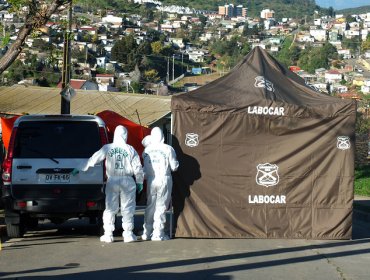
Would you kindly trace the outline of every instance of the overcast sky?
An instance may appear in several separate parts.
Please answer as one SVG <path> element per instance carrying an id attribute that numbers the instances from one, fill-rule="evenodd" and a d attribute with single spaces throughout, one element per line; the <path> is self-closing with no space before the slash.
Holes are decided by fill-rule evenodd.
<path id="1" fill-rule="evenodd" d="M 322 7 L 323 7 L 327 8 L 331 6 L 332 7 L 336 10 L 358 7 L 363 6 L 370 5 L 370 0 L 315 0 L 316 4 Z"/>

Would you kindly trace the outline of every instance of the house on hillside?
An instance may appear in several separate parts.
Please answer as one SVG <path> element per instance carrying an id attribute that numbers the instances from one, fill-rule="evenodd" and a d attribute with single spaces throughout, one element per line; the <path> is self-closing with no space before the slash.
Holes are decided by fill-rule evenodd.
<path id="1" fill-rule="evenodd" d="M 339 83 L 342 79 L 342 75 L 339 71 L 335 70 L 330 70 L 326 72 L 324 76 L 325 80 L 325 82 L 330 83 Z"/>
<path id="2" fill-rule="evenodd" d="M 194 62 L 204 62 L 204 60 L 205 52 L 202 50 L 192 50 L 187 52 L 189 56 L 189 60 L 193 61 Z"/>
<path id="3" fill-rule="evenodd" d="M 361 87 L 361 92 L 365 94 L 366 95 L 370 93 L 370 80 L 365 80 L 363 85 Z"/>
<path id="4" fill-rule="evenodd" d="M 310 35 L 317 41 L 321 42 L 326 41 L 327 37 L 327 31 L 323 29 L 311 29 L 310 31 Z"/>
<path id="5" fill-rule="evenodd" d="M 80 79 L 71 79 L 70 84 L 71 87 L 76 90 L 78 89 L 87 90 L 98 90 L 98 85 L 95 83 L 94 82 Z M 62 81 L 60 81 L 57 86 L 57 88 L 62 88 Z"/>
<path id="6" fill-rule="evenodd" d="M 114 74 L 97 74 L 96 77 L 96 81 L 98 85 L 99 91 L 117 91 L 114 87 Z"/>

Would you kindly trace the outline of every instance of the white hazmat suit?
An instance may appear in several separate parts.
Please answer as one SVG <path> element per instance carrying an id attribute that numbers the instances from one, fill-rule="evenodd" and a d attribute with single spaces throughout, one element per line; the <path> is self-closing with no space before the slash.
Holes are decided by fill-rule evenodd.
<path id="1" fill-rule="evenodd" d="M 169 205 L 171 199 L 172 185 L 173 185 L 172 180 L 171 171 L 176 171 L 179 165 L 174 149 L 170 146 L 164 143 L 164 139 L 163 134 L 160 128 L 154 127 L 151 132 L 151 135 L 145 138 L 142 143 L 146 147 L 143 153 L 144 167 L 144 171 L 147 182 L 147 205 L 144 218 L 144 231 L 142 237 L 143 240 L 149 240 L 158 241 L 167 240 L 168 238 L 164 233 L 164 228 L 166 220 L 165 212 Z"/>
<path id="2" fill-rule="evenodd" d="M 127 139 L 127 129 L 120 125 L 115 128 L 113 143 L 104 145 L 100 150 L 93 154 L 91 158 L 87 161 L 86 165 L 80 169 L 84 171 L 105 159 L 107 182 L 105 192 L 106 196 L 105 205 L 105 210 L 103 214 L 103 221 L 104 235 L 99 239 L 103 242 L 113 242 L 113 232 L 115 228 L 115 217 L 119 210 L 119 199 L 121 208 L 123 235 L 124 242 L 129 242 L 136 241 L 136 237 L 133 233 L 134 223 L 134 218 L 136 203 L 136 184 L 143 185 L 144 176 L 142 167 L 139 156 L 134 148 L 126 143 Z M 133 178 L 135 175 L 136 183 Z"/>

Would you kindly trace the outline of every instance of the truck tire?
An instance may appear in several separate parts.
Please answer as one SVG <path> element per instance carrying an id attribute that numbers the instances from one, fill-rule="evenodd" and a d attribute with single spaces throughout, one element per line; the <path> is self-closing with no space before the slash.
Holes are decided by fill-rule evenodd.
<path id="1" fill-rule="evenodd" d="M 11 238 L 19 238 L 23 237 L 24 233 L 25 233 L 24 226 L 23 224 L 16 224 L 6 223 L 7 233 L 8 237 Z"/>
<path id="2" fill-rule="evenodd" d="M 26 225 L 27 229 L 32 229 L 32 230 L 37 228 L 38 226 L 38 218 L 28 217 L 26 219 Z"/>

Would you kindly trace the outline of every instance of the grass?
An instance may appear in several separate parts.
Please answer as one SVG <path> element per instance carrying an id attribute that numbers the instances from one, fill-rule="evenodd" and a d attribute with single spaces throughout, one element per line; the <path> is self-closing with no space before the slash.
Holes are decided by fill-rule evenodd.
<path id="1" fill-rule="evenodd" d="M 369 196 L 370 196 L 370 165 L 364 165 L 366 166 L 357 167 L 355 170 L 355 174 L 354 191 L 356 195 Z"/>

